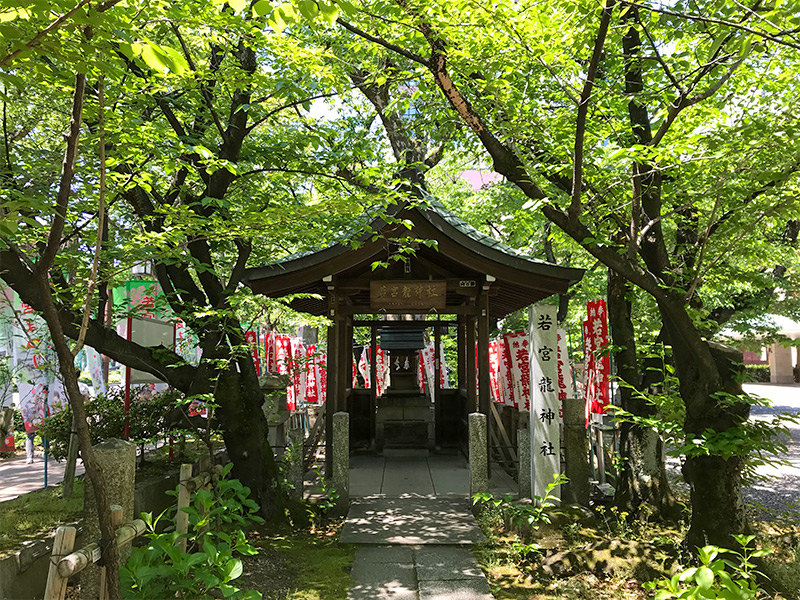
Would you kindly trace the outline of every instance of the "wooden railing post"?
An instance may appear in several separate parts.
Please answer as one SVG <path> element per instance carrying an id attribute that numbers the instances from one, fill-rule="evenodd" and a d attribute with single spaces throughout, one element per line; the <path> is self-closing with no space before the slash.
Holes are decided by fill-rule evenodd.
<path id="1" fill-rule="evenodd" d="M 110 506 L 112 526 L 115 532 L 123 525 L 124 520 L 123 507 L 115 504 Z M 100 600 L 108 600 L 109 595 L 106 574 L 106 567 L 102 566 L 100 569 L 100 591 L 99 596 Z"/>
<path id="2" fill-rule="evenodd" d="M 182 552 L 186 552 L 187 544 L 186 536 L 188 533 L 188 514 L 181 509 L 188 507 L 191 493 L 187 484 L 192 477 L 192 464 L 182 464 L 180 470 L 178 496 L 177 500 L 176 529 L 180 536 L 177 543 Z"/>
<path id="3" fill-rule="evenodd" d="M 76 534 L 76 528 L 71 526 L 59 526 L 55 535 L 44 596 L 44 600 L 63 600 L 66 593 L 66 587 L 68 578 L 61 576 L 58 571 L 58 565 L 61 558 L 73 551 Z"/>

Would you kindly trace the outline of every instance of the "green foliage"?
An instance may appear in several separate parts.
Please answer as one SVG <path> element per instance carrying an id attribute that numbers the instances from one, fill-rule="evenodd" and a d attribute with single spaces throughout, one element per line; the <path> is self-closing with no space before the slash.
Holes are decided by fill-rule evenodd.
<path id="1" fill-rule="evenodd" d="M 320 498 L 314 507 L 319 520 L 323 520 L 330 510 L 336 507 L 340 494 L 330 481 L 323 475 L 322 469 L 318 465 L 314 465 L 313 470 L 318 480 L 317 492 Z"/>
<path id="2" fill-rule="evenodd" d="M 672 577 L 645 583 L 644 587 L 656 591 L 655 600 L 683 599 L 691 600 L 700 599 L 731 600 L 755 600 L 768 597 L 758 583 L 758 576 L 763 577 L 751 560 L 771 554 L 769 550 L 753 550 L 749 546 L 755 537 L 751 535 L 735 535 L 734 537 L 741 547 L 741 552 L 710 545 L 698 549 L 699 566 L 690 567 Z"/>
<path id="3" fill-rule="evenodd" d="M 533 496 L 531 504 L 514 502 L 512 494 L 508 494 L 501 498 L 495 498 L 491 493 L 479 493 L 473 494 L 473 504 L 499 511 L 505 519 L 513 525 L 523 525 L 536 530 L 541 524 L 551 523 L 546 510 L 555 505 L 555 497 L 552 493 L 557 487 L 567 482 L 567 478 L 561 474 L 554 474 L 554 480 L 546 486 L 544 497 Z"/>
<path id="4" fill-rule="evenodd" d="M 129 425 L 129 440 L 140 444 L 156 440 L 164 435 L 164 416 L 177 405 L 182 395 L 173 389 L 151 395 L 141 388 L 132 388 L 130 399 L 130 411 L 127 416 L 124 410 L 124 389 L 120 387 L 113 387 L 104 395 L 99 395 L 85 404 L 92 445 L 111 438 L 123 439 L 126 419 Z M 57 460 L 63 459 L 67 452 L 72 421 L 72 410 L 68 407 L 63 410 L 47 417 L 38 432 L 48 439 L 50 454 Z"/>
<path id="5" fill-rule="evenodd" d="M 188 551 L 182 552 L 176 544 L 181 536 L 177 531 L 156 532 L 164 513 L 154 519 L 151 513 L 143 514 L 148 528 L 148 544 L 143 547 L 134 547 L 127 563 L 121 570 L 122 586 L 126 598 L 140 600 L 171 597 L 188 599 L 223 598 L 242 599 L 260 598 L 261 594 L 252 590 L 242 591 L 231 583 L 242 574 L 241 556 L 257 554 L 257 550 L 247 541 L 244 530 L 253 524 L 264 522 L 257 514 L 259 506 L 249 498 L 250 489 L 234 479 L 226 479 L 232 465 L 228 464 L 221 478 L 215 482 L 212 491 L 202 489 L 193 494 L 189 506 L 183 510 L 189 515 L 189 532 L 185 536 Z"/>
<path id="6" fill-rule="evenodd" d="M 639 426 L 657 431 L 663 438 L 669 449 L 668 454 L 679 457 L 710 456 L 720 456 L 725 459 L 736 457 L 743 459 L 743 476 L 745 483 L 766 479 L 756 472 L 759 466 L 788 464 L 785 459 L 777 458 L 788 452 L 785 440 L 789 438 L 788 424 L 800 422 L 800 415 L 789 413 L 781 413 L 769 419 L 750 419 L 721 431 L 708 428 L 699 434 L 691 434 L 684 431 L 683 427 L 685 412 L 678 390 L 677 378 L 672 375 L 671 368 L 661 378 L 663 383 L 656 390 L 641 392 L 618 379 L 619 385 L 629 388 L 634 396 L 643 400 L 654 408 L 652 416 L 635 415 L 617 406 L 610 406 L 616 421 L 633 423 Z M 752 395 L 736 395 L 720 392 L 714 396 L 718 404 L 729 405 L 767 406 L 771 401 Z"/>

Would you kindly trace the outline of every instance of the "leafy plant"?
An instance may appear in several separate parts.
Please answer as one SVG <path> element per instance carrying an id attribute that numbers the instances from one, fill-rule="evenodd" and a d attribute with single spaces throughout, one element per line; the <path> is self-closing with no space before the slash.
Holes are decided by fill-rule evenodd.
<path id="1" fill-rule="evenodd" d="M 646 589 L 658 590 L 654 600 L 685 599 L 697 599 L 702 598 L 726 600 L 755 600 L 766 596 L 758 584 L 757 577 L 764 575 L 756 569 L 752 559 L 770 554 L 770 549 L 750 550 L 749 545 L 755 537 L 751 535 L 734 535 L 735 539 L 742 549 L 740 552 L 713 545 L 708 545 L 698 549 L 699 566 L 690 567 L 672 577 L 644 583 Z"/>
<path id="2" fill-rule="evenodd" d="M 517 525 L 526 525 L 536 529 L 542 524 L 550 524 L 550 519 L 547 513 L 547 509 L 555 505 L 555 497 L 552 493 L 555 488 L 569 480 L 561 474 L 554 474 L 554 480 L 546 486 L 544 497 L 534 496 L 531 504 L 514 503 L 512 494 L 507 494 L 502 498 L 496 498 L 489 493 L 479 493 L 473 494 L 473 504 L 487 505 L 500 510 L 505 518 L 511 523 Z"/>
<path id="3" fill-rule="evenodd" d="M 257 514 L 259 507 L 249 496 L 250 490 L 238 480 L 227 478 L 232 465 L 225 466 L 221 478 L 214 483 L 212 491 L 201 489 L 193 494 L 189 506 L 183 509 L 189 516 L 189 533 L 183 535 L 174 530 L 157 533 L 159 523 L 164 516 L 173 514 L 173 508 L 155 518 L 149 512 L 142 515 L 148 527 L 148 545 L 141 548 L 134 548 L 126 565 L 121 569 L 122 585 L 126 598 L 141 600 L 156 598 L 202 599 L 219 597 L 240 599 L 261 598 L 261 593 L 252 590 L 242 591 L 231 583 L 242 574 L 243 569 L 240 555 L 255 555 L 257 551 L 247 540 L 244 529 L 255 523 L 264 522 Z M 182 551 L 177 542 L 185 536 L 187 552 Z"/>
<path id="4" fill-rule="evenodd" d="M 315 465 L 313 470 L 317 476 L 319 483 L 317 487 L 317 491 L 320 496 L 320 500 L 316 503 L 316 508 L 320 518 L 324 518 L 327 513 L 336 506 L 340 495 L 332 483 L 325 478 L 319 466 Z"/>

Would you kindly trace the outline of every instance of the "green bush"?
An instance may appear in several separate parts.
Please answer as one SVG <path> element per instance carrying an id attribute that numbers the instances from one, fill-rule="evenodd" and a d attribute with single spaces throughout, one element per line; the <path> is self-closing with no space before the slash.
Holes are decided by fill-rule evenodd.
<path id="1" fill-rule="evenodd" d="M 770 369 L 768 365 L 747 365 L 744 367 L 745 379 L 746 382 L 763 383 L 770 383 Z"/>
<path id="2" fill-rule="evenodd" d="M 128 440 L 140 444 L 156 440 L 164 435 L 164 415 L 175 407 L 181 401 L 182 395 L 177 391 L 169 390 L 150 396 L 143 392 L 143 388 L 133 388 L 130 394 L 130 411 L 128 416 L 129 430 Z M 126 416 L 124 409 L 124 390 L 119 387 L 113 387 L 104 395 L 99 395 L 85 404 L 92 445 L 111 438 L 123 439 Z M 43 424 L 37 432 L 48 439 L 50 453 L 57 461 L 66 457 L 72 421 L 72 412 L 70 408 L 65 409 L 46 418 Z"/>
<path id="3" fill-rule="evenodd" d="M 214 483 L 213 491 L 199 490 L 192 496 L 190 505 L 184 511 L 188 514 L 189 532 L 185 535 L 187 552 L 181 551 L 177 543 L 182 536 L 176 530 L 156 533 L 157 523 L 165 514 L 153 520 L 152 514 L 143 514 L 149 530 L 145 535 L 150 541 L 146 546 L 134 548 L 127 563 L 121 570 L 121 581 L 124 597 L 133 600 L 149 600 L 155 598 L 206 599 L 223 597 L 240 599 L 261 598 L 261 593 L 254 591 L 243 591 L 231 584 L 243 571 L 240 555 L 255 555 L 257 551 L 246 539 L 244 530 L 254 523 L 264 522 L 257 514 L 259 507 L 249 496 L 251 490 L 234 479 L 226 479 L 231 467 L 229 463 L 223 472 L 223 477 Z M 166 513 L 172 518 L 175 511 L 174 507 Z"/>
<path id="4" fill-rule="evenodd" d="M 765 597 L 756 577 L 764 575 L 756 570 L 752 559 L 768 555 L 770 550 L 753 550 L 748 547 L 755 536 L 736 535 L 734 537 L 743 550 L 739 552 L 712 545 L 702 547 L 698 549 L 699 566 L 688 568 L 672 577 L 645 583 L 643 587 L 656 591 L 655 600 L 688 599 L 742 600 L 755 600 Z"/>

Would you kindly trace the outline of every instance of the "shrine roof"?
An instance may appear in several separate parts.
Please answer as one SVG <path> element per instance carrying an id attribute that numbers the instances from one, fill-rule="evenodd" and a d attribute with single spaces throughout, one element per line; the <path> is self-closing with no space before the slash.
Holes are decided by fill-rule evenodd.
<path id="1" fill-rule="evenodd" d="M 371 280 L 392 279 L 391 269 L 373 269 L 374 263 L 388 260 L 388 240 L 411 237 L 421 240 L 434 240 L 435 248 L 420 244 L 412 261 L 427 264 L 429 278 L 471 278 L 492 276 L 495 290 L 491 305 L 492 317 L 499 318 L 553 294 L 563 292 L 582 277 L 584 270 L 556 265 L 527 255 L 479 231 L 446 209 L 436 199 L 426 198 L 424 204 L 391 207 L 386 218 L 374 219 L 366 233 L 346 241 L 331 244 L 319 250 L 294 254 L 264 266 L 247 269 L 243 280 L 254 292 L 277 298 L 293 294 L 326 294 L 327 284 L 322 278 Z M 296 309 L 313 314 L 326 314 L 326 299 L 302 298 L 293 302 Z M 411 230 L 402 224 L 399 220 L 411 221 Z"/>

